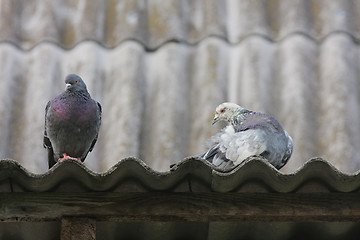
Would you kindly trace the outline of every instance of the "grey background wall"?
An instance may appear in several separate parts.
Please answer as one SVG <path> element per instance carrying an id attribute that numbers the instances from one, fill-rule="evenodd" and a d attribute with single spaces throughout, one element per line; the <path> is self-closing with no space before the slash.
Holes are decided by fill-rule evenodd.
<path id="1" fill-rule="evenodd" d="M 48 100 L 63 91 L 65 75 L 76 72 L 84 79 L 92 96 L 103 105 L 103 121 L 98 142 L 93 152 L 89 154 L 85 164 L 95 171 L 106 171 L 118 161 L 127 156 L 139 157 L 155 170 L 166 171 L 169 165 L 186 157 L 206 150 L 206 140 L 221 128 L 210 124 L 216 106 L 223 101 L 231 101 L 250 109 L 274 114 L 294 139 L 295 147 L 293 155 L 288 164 L 281 171 L 289 173 L 299 168 L 309 159 L 316 156 L 323 157 L 344 172 L 356 172 L 360 167 L 360 125 L 359 98 L 360 82 L 359 67 L 360 1 L 356 0 L 270 0 L 184 1 L 138 0 L 74 1 L 52 0 L 0 0 L 0 158 L 13 158 L 32 172 L 41 173 L 47 170 L 46 152 L 42 145 L 44 122 L 44 109 Z"/>

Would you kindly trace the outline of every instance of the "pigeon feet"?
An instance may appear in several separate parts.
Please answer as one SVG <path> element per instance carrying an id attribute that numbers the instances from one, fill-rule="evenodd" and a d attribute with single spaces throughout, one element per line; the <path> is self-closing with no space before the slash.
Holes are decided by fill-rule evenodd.
<path id="1" fill-rule="evenodd" d="M 72 157 L 68 155 L 65 153 L 63 153 L 63 157 L 58 159 L 60 160 L 58 161 L 61 161 L 65 159 L 69 159 L 81 161 L 81 159 L 79 158 Z"/>

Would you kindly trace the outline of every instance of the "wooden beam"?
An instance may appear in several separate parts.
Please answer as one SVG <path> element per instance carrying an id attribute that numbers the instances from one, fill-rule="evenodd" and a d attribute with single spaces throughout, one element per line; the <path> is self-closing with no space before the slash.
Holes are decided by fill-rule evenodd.
<path id="1" fill-rule="evenodd" d="M 107 221 L 197 221 L 201 222 L 218 221 L 360 221 L 360 193 L 213 193 L 184 193 L 162 192 L 128 193 L 111 192 L 73 193 L 64 193 L 51 192 L 47 193 L 0 193 L 0 221 L 42 221 L 59 220 L 64 217 L 76 217 Z"/>

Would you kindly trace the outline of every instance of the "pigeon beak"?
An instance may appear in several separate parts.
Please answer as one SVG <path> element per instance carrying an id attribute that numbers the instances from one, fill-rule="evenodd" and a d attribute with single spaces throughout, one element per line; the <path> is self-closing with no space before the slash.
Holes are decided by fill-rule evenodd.
<path id="1" fill-rule="evenodd" d="M 65 89 L 65 90 L 69 90 L 67 89 L 71 88 L 72 85 L 69 83 L 67 83 Z"/>
<path id="2" fill-rule="evenodd" d="M 216 117 L 212 120 L 211 124 L 214 125 L 219 119 L 220 118 Z"/>

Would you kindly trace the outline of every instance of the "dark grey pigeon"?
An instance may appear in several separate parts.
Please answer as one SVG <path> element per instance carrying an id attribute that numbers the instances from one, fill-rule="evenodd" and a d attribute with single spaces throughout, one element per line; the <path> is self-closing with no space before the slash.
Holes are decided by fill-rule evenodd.
<path id="1" fill-rule="evenodd" d="M 79 159 L 82 163 L 87 156 L 88 152 L 92 151 L 97 140 L 101 121 L 101 106 L 97 101 L 93 100 L 88 92 L 85 84 L 81 78 L 75 74 L 69 74 L 65 80 L 66 86 L 65 91 L 48 102 L 45 109 L 45 123 L 44 140 L 43 145 L 48 151 L 48 157 L 49 169 L 58 161 L 68 158 Z"/>
<path id="2" fill-rule="evenodd" d="M 282 168 L 290 158 L 293 151 L 293 140 L 274 117 L 268 114 L 255 112 L 245 109 L 233 103 L 223 103 L 216 108 L 215 117 L 212 123 L 213 124 L 220 120 L 226 121 L 231 124 L 221 130 L 222 131 L 210 139 L 212 147 L 201 156 L 219 168 L 224 170 L 228 170 L 239 164 L 250 156 L 262 156 L 268 160 L 268 162 L 278 169 Z"/>

